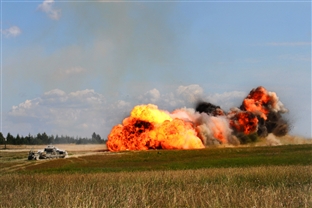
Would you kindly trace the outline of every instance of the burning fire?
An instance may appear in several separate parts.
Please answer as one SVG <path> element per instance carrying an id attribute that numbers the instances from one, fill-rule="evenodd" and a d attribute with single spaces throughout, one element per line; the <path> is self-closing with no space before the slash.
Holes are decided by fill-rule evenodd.
<path id="1" fill-rule="evenodd" d="M 256 116 L 256 115 L 251 112 L 247 111 L 243 111 L 235 112 L 236 111 L 229 113 L 230 121 L 230 126 L 235 130 L 238 132 L 242 132 L 247 135 L 256 132 L 258 127 L 258 120 Z"/>
<path id="2" fill-rule="evenodd" d="M 149 104 L 147 105 L 143 105 L 135 106 L 128 118 L 124 119 L 123 124 L 114 127 L 108 137 L 107 146 L 110 151 L 133 150 L 162 149 L 193 149 L 204 148 L 204 145 L 198 136 L 193 124 L 193 123 L 177 118 L 172 118 L 168 112 L 160 110 L 156 105 Z"/>
<path id="3" fill-rule="evenodd" d="M 218 106 L 205 102 L 198 103 L 196 109 L 177 109 L 171 113 L 166 111 L 160 110 L 157 106 L 152 104 L 135 106 L 131 112 L 129 117 L 125 118 L 121 124 L 115 125 L 108 136 L 107 146 L 110 151 L 137 150 L 160 149 L 199 149 L 212 144 L 239 144 L 239 139 L 241 135 L 248 135 L 256 133 L 260 136 L 267 136 L 268 133 L 272 133 L 278 136 L 285 135 L 288 131 L 288 124 L 282 119 L 280 114 L 288 111 L 279 100 L 275 92 L 268 92 L 264 87 L 258 87 L 250 92 L 248 96 L 244 99 L 240 108 L 233 108 L 227 113 Z"/>
<path id="4" fill-rule="evenodd" d="M 242 110 L 246 110 L 247 111 L 252 112 L 257 115 L 259 115 L 265 120 L 267 120 L 267 116 L 271 110 L 276 111 L 281 110 L 288 111 L 285 109 L 280 109 L 283 108 L 283 107 L 281 103 L 279 103 L 278 98 L 274 92 L 268 92 L 264 87 L 260 86 L 255 89 L 252 90 L 246 98 L 245 98 L 241 107 Z"/>

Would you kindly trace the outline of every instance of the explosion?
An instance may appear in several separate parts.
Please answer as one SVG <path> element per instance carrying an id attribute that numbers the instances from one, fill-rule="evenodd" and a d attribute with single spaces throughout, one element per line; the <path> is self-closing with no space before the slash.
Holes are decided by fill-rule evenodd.
<path id="1" fill-rule="evenodd" d="M 143 105 L 135 106 L 129 117 L 123 120 L 123 124 L 114 127 L 108 137 L 107 146 L 110 151 L 133 150 L 162 149 L 189 149 L 204 148 L 203 143 L 197 135 L 197 132 L 193 123 L 189 121 L 185 121 L 179 118 L 174 118 L 174 116 L 165 111 L 159 110 L 156 105 L 149 104 L 147 105 Z"/>
<path id="2" fill-rule="evenodd" d="M 222 110 L 220 107 L 207 102 L 199 102 L 195 109 L 188 109 L 184 108 L 175 110 L 171 112 L 160 110 L 157 106 L 152 104 L 135 106 L 131 112 L 129 117 L 125 118 L 122 123 L 114 126 L 108 136 L 107 147 L 110 151 L 137 150 L 160 149 L 200 149 L 210 145 L 227 144 L 231 144 L 235 145 L 248 142 L 247 137 L 256 138 L 257 136 L 264 137 L 271 133 L 277 136 L 282 136 L 288 133 L 288 125 L 286 121 L 282 119 L 281 113 L 287 112 L 287 110 L 279 100 L 275 92 L 268 92 L 265 88 L 261 86 L 250 91 L 249 95 L 244 99 L 240 108 L 232 108 L 228 113 Z"/>

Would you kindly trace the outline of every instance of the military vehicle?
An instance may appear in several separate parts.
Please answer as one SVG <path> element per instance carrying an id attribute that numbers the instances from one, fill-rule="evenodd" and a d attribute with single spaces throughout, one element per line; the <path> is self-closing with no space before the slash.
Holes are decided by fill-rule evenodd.
<path id="1" fill-rule="evenodd" d="M 29 151 L 28 160 L 32 160 L 47 159 L 60 158 L 64 158 L 68 155 L 66 151 L 65 150 L 61 150 L 53 146 L 49 145 L 43 150 L 39 150 L 38 152 L 35 152 L 31 150 Z"/>

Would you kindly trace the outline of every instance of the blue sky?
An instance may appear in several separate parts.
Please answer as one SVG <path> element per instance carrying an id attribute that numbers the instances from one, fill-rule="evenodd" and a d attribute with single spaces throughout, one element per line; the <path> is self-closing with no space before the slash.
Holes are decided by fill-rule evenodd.
<path id="1" fill-rule="evenodd" d="M 200 98 L 221 106 L 227 111 L 232 107 L 238 106 L 253 87 L 263 86 L 269 91 L 276 92 L 280 100 L 290 112 L 283 116 L 290 121 L 292 128 L 290 134 L 311 137 L 311 1 L 294 2 L 274 1 L 133 1 L 104 2 L 96 1 L 59 1 L 47 0 L 45 1 L 1 1 L 2 90 L 1 128 L 4 135 L 8 132 L 22 135 L 42 133 L 75 136 L 90 136 L 94 131 L 105 138 L 113 125 L 120 123 L 123 118 L 128 115 L 133 106 L 144 103 L 153 103 L 165 110 L 171 111 L 176 108 L 193 107 L 196 99 Z"/>

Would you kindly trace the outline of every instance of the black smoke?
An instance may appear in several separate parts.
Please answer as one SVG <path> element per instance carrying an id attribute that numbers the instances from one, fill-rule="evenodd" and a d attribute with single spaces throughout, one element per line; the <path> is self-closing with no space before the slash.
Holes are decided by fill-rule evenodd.
<path id="1" fill-rule="evenodd" d="M 195 110 L 200 113 L 204 113 L 203 112 L 209 115 L 213 116 L 217 116 L 224 115 L 224 111 L 219 107 L 221 106 L 217 106 L 212 104 L 208 102 L 201 101 L 197 103 Z"/>
<path id="2" fill-rule="evenodd" d="M 276 136 L 280 137 L 286 135 L 289 131 L 289 125 L 287 120 L 283 119 L 281 114 L 280 113 L 271 111 L 268 115 L 266 120 L 265 120 L 259 116 L 258 117 L 259 122 L 258 123 L 258 135 L 262 137 L 266 137 L 269 133 L 273 133 Z"/>
<path id="3" fill-rule="evenodd" d="M 269 103 L 265 103 L 257 102 L 264 107 L 269 111 L 265 120 L 260 114 L 252 113 L 258 118 L 258 124 L 256 132 L 251 135 L 244 135 L 237 132 L 233 129 L 233 133 L 242 143 L 246 143 L 249 139 L 253 142 L 255 136 L 262 137 L 267 137 L 269 133 L 271 133 L 279 137 L 286 135 L 290 129 L 288 121 L 283 118 L 281 114 L 286 111 L 280 111 L 269 107 Z M 196 105 L 195 110 L 200 113 L 205 113 L 210 116 L 223 116 L 230 115 L 224 111 L 218 106 L 208 102 L 202 101 L 198 101 Z M 257 89 L 253 89 L 245 99 L 252 97 L 253 93 L 256 93 L 258 89 L 263 87 L 258 87 Z M 244 100 L 239 109 L 243 111 L 247 111 L 244 107 Z M 261 98 L 255 97 L 256 101 Z M 263 88 L 266 93 L 268 92 Z M 251 139 L 246 137 L 252 137 Z"/>

